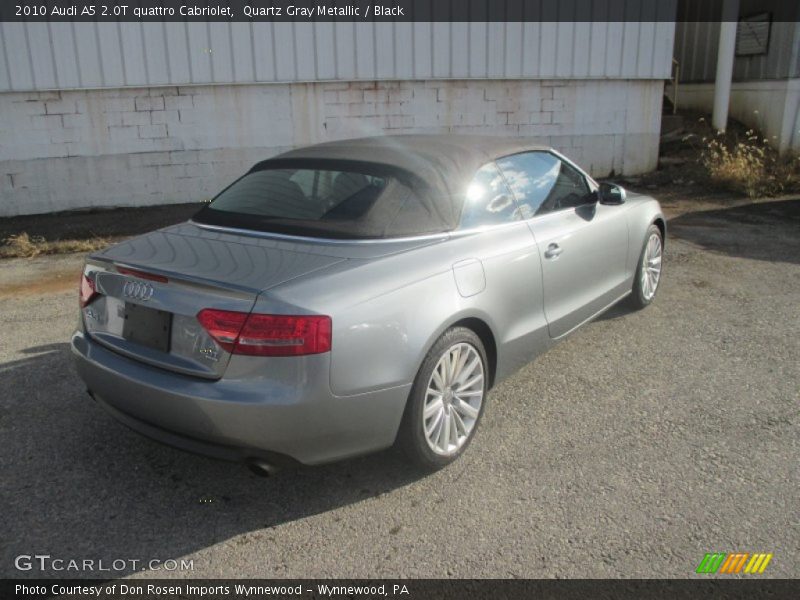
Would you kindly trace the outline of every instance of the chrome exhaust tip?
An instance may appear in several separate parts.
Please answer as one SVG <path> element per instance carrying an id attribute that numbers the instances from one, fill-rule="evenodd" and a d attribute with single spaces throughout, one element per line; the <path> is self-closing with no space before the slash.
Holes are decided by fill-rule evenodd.
<path id="1" fill-rule="evenodd" d="M 262 459 L 252 459 L 247 462 L 247 465 L 252 472 L 257 475 L 263 477 L 269 477 L 274 475 L 280 470 L 277 466 Z"/>

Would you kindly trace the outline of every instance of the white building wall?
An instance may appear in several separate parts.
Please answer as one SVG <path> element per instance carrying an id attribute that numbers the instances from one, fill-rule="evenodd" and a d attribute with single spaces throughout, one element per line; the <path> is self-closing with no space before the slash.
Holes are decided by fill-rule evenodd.
<path id="1" fill-rule="evenodd" d="M 800 3 L 782 0 L 739 0 L 739 16 L 748 16 L 762 12 L 768 12 L 772 19 L 767 50 L 764 54 L 745 56 L 735 56 L 734 63 L 733 80 L 737 81 L 800 78 Z M 715 79 L 722 4 L 719 0 L 702 2 L 691 0 L 679 0 L 678 19 L 675 25 L 675 40 L 674 49 L 675 59 L 679 62 L 681 81 L 694 83 L 709 82 Z"/>
<path id="2" fill-rule="evenodd" d="M 429 80 L 230 85 L 0 93 L 0 217 L 80 208 L 140 205 L 207 200 L 257 161 L 294 146 L 328 140 L 386 133 L 458 132 L 528 136 L 559 149 L 597 175 L 641 173 L 656 167 L 663 86 L 661 80 L 503 80 Z"/>
<path id="3" fill-rule="evenodd" d="M 767 138 L 769 143 L 781 153 L 800 150 L 800 79 L 774 80 L 734 82 L 732 85 L 729 112 L 731 117 L 763 133 Z M 697 83 L 695 84 L 680 84 L 678 92 L 678 106 L 682 109 L 689 109 L 709 113 L 713 105 L 714 83 Z"/>
<path id="4" fill-rule="evenodd" d="M 597 174 L 640 172 L 655 167 L 663 80 L 670 76 L 676 0 L 606 1 L 591 4 L 593 22 L 322 22 L 300 23 L 240 22 L 0 23 L 0 216 L 94 207 L 206 200 L 256 161 L 291 147 L 323 140 L 371 134 L 442 131 L 531 136 L 562 149 Z M 573 14 L 589 5 L 577 0 L 562 0 L 558 14 Z M 436 2 L 437 10 L 450 10 L 449 4 Z"/>
<path id="5" fill-rule="evenodd" d="M 250 83 L 488 78 L 492 79 L 559 78 L 667 79 L 670 75 L 675 23 L 676 0 L 605 0 L 592 5 L 594 22 L 295 22 L 197 22 L 44 23 L 0 22 L 0 91 L 18 91 Z M 573 14 L 583 0 L 561 0 L 563 14 Z"/>

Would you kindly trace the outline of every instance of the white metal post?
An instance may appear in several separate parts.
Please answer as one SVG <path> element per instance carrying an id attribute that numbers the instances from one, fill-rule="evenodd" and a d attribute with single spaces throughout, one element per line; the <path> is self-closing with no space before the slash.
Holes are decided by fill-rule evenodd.
<path id="1" fill-rule="evenodd" d="M 713 127 L 718 131 L 725 131 L 727 125 L 734 60 L 736 36 L 738 22 L 739 0 L 723 0 L 717 61 L 712 120 Z"/>

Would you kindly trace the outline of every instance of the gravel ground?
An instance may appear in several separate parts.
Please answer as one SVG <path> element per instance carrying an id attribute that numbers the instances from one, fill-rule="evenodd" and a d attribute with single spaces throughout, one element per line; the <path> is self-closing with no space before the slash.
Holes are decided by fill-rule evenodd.
<path id="1" fill-rule="evenodd" d="M 636 314 L 615 308 L 494 389 L 482 426 L 468 453 L 452 467 L 425 477 L 413 472 L 391 451 L 330 466 L 289 471 L 265 480 L 242 467 L 193 456 L 148 441 L 120 426 L 89 400 L 72 368 L 67 341 L 76 319 L 74 282 L 78 261 L 68 257 L 57 263 L 10 261 L 0 266 L 0 289 L 14 283 L 14 293 L 0 294 L 0 573 L 4 576 L 59 576 L 64 572 L 15 571 L 14 556 L 40 553 L 67 559 L 193 559 L 195 570 L 158 575 L 207 577 L 690 577 L 706 551 L 771 552 L 775 554 L 765 576 L 800 577 L 800 515 L 798 497 L 798 419 L 800 368 L 800 200 L 682 212 L 671 221 L 662 288 L 653 306 Z M 68 276 L 69 288 L 36 284 L 48 267 Z M 112 576 L 152 574 L 128 567 Z"/>

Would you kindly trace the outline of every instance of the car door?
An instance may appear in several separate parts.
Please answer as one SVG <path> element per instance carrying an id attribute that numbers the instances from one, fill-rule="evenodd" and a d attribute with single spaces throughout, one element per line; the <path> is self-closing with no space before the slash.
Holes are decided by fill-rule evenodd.
<path id="1" fill-rule="evenodd" d="M 598 204 L 595 185 L 575 167 L 551 152 L 537 151 L 513 155 L 497 161 L 515 196 L 534 236 L 540 253 L 544 309 L 550 336 L 554 338 L 561 337 L 612 303 L 624 293 L 627 279 L 626 262 L 628 247 L 628 232 L 622 206 Z"/>
<path id="2" fill-rule="evenodd" d="M 453 271 L 458 293 L 467 300 L 461 304 L 473 306 L 484 313 L 497 338 L 498 350 L 498 373 L 501 377 L 524 365 L 548 344 L 549 336 L 540 290 L 541 286 L 540 258 L 534 237 L 500 171 L 493 161 L 479 169 L 466 187 L 464 195 L 459 230 L 447 245 L 454 251 Z"/>

